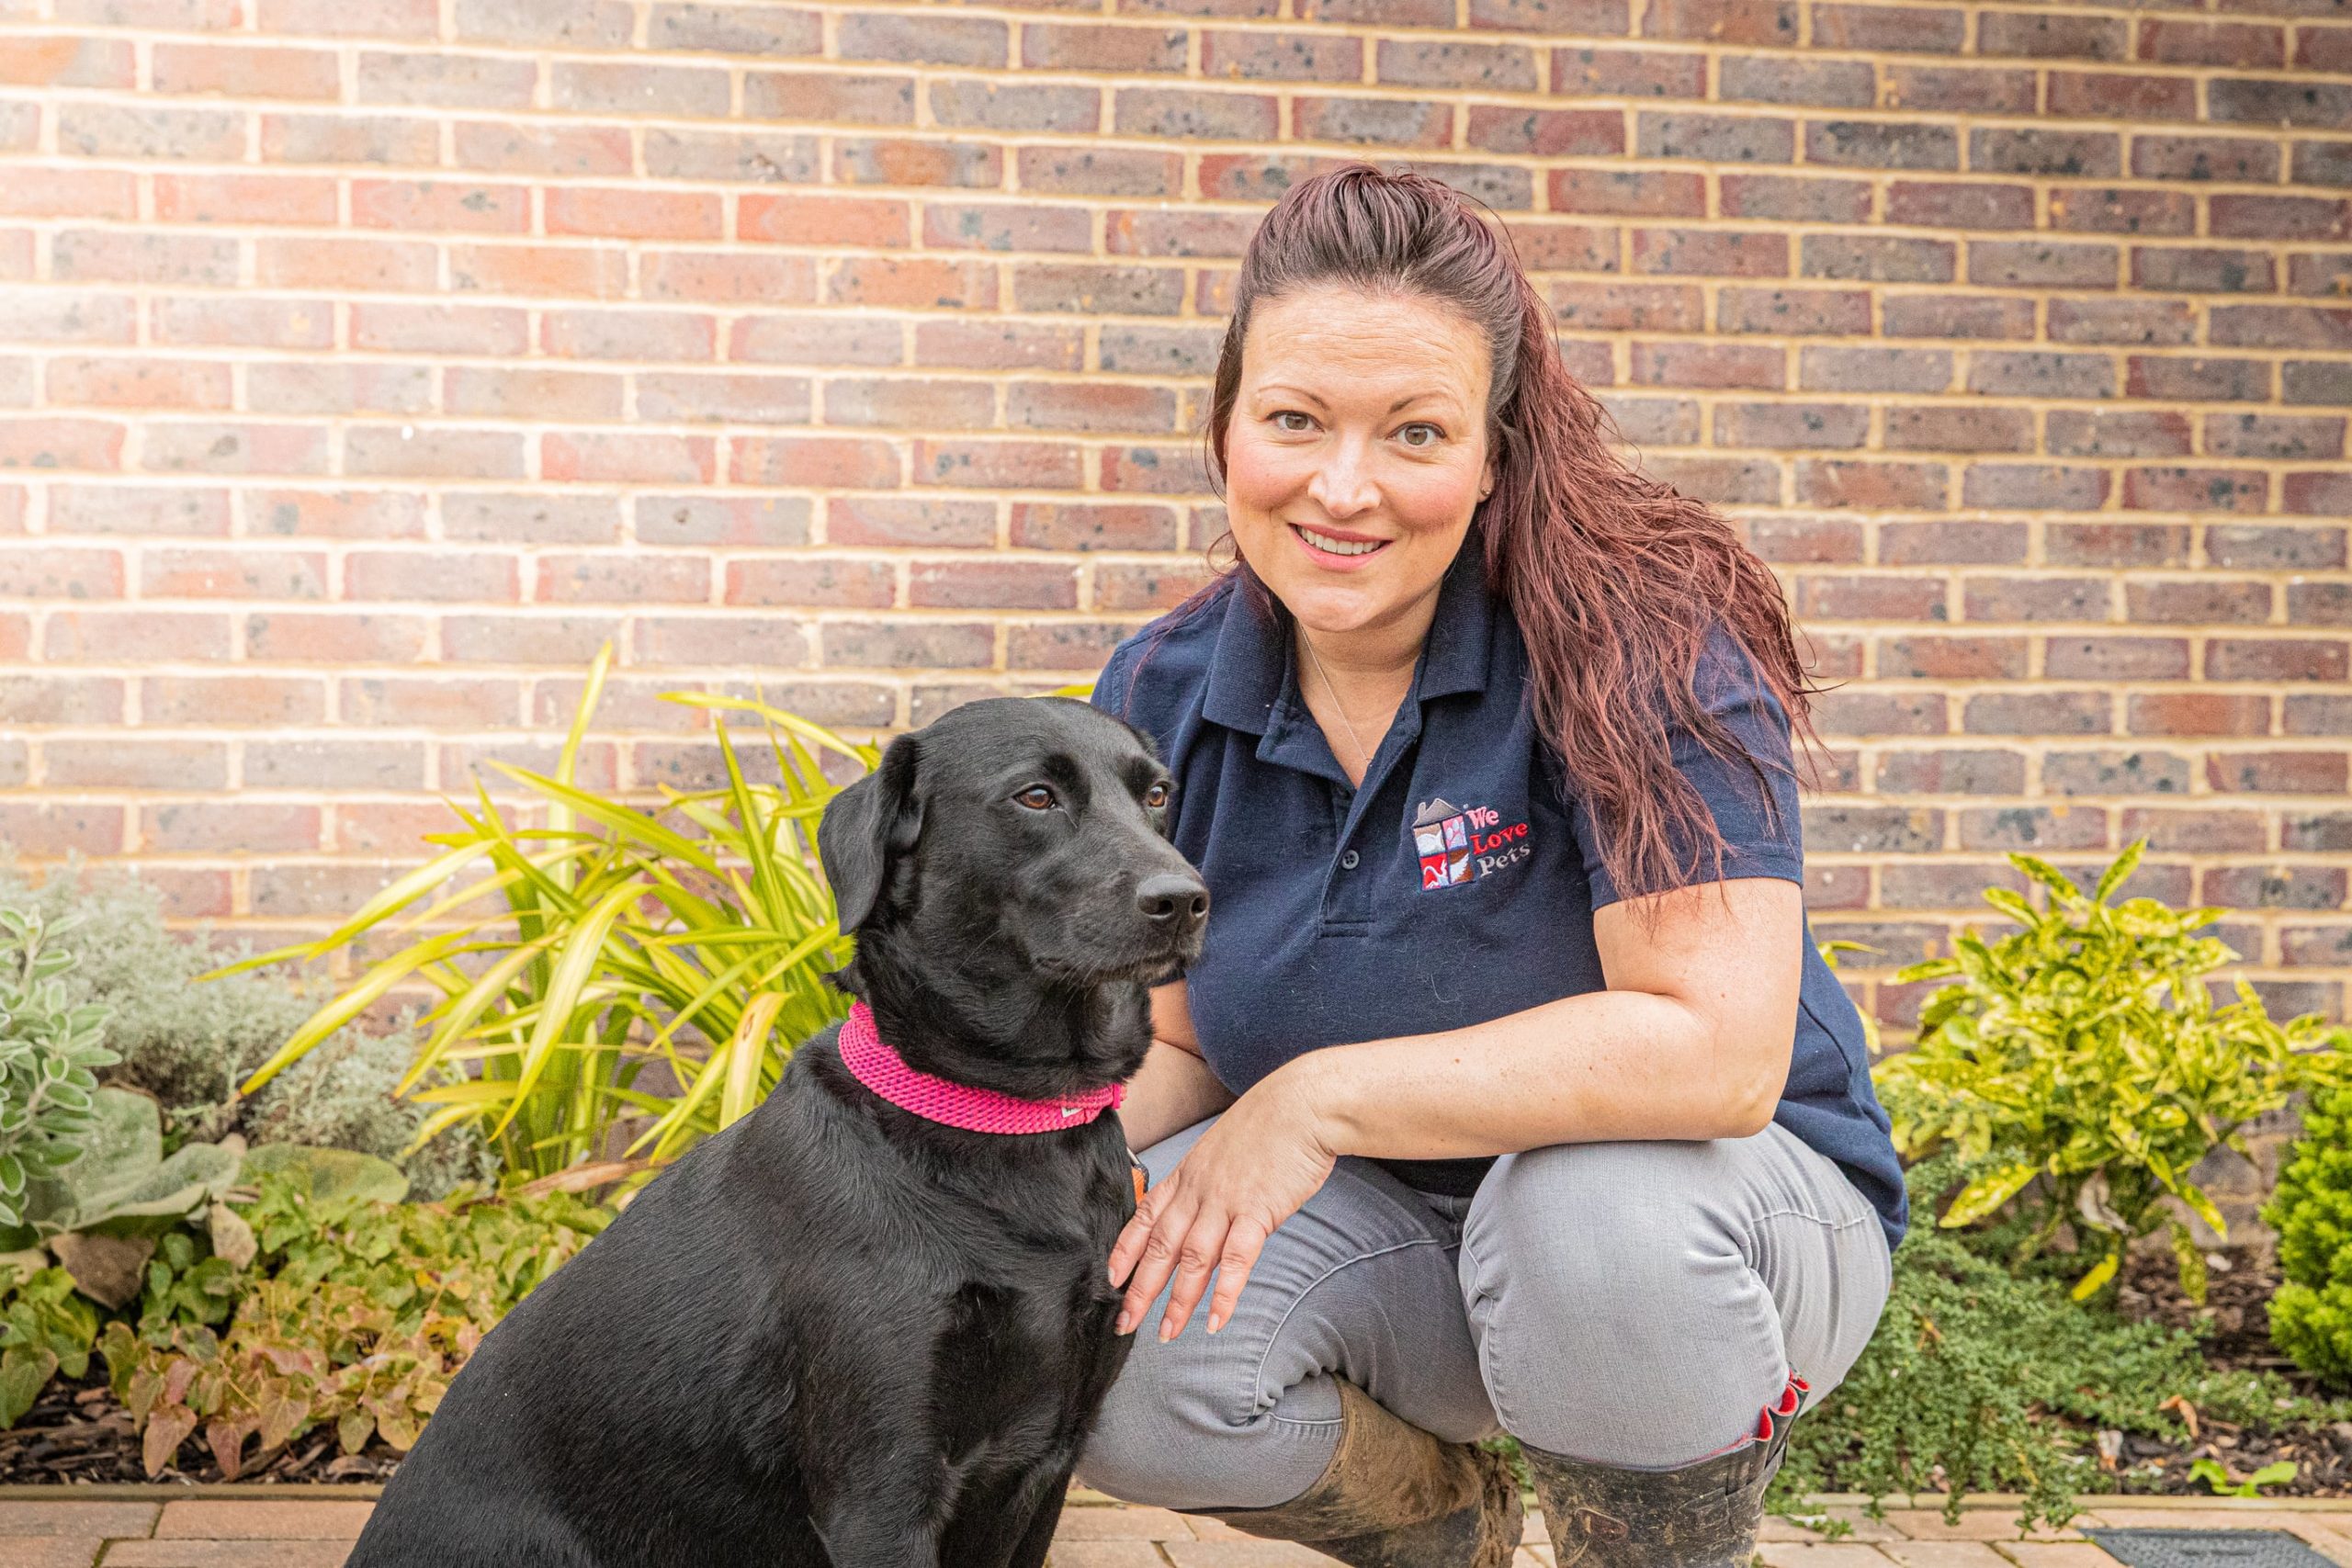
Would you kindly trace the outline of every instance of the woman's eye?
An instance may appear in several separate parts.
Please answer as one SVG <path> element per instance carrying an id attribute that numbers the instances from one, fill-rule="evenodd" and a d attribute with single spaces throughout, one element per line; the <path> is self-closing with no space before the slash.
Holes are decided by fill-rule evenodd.
<path id="1" fill-rule="evenodd" d="M 1055 796 L 1050 789 L 1041 785 L 1028 788 L 1016 795 L 1014 798 L 1018 804 L 1034 810 L 1045 810 L 1052 808 L 1056 803 Z"/>
<path id="2" fill-rule="evenodd" d="M 1422 447 L 1432 446 L 1442 438 L 1442 432 L 1433 424 L 1417 422 L 1403 428 L 1399 434 L 1408 446 Z M 1424 434 L 1425 439 L 1415 439 L 1416 432 Z"/>
<path id="3" fill-rule="evenodd" d="M 1312 419 L 1299 411 L 1281 411 L 1272 416 L 1279 429 L 1293 434 L 1304 433 L 1312 427 Z M 1293 420 L 1299 421 L 1295 425 L 1285 422 Z"/>
<path id="4" fill-rule="evenodd" d="M 1154 784 L 1148 788 L 1142 801 L 1149 809 L 1158 809 L 1166 806 L 1170 797 L 1169 787 L 1164 783 Z"/>

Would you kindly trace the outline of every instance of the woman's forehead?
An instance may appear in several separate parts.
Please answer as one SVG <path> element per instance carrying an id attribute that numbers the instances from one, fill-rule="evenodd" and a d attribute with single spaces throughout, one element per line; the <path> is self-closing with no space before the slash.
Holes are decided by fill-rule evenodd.
<path id="1" fill-rule="evenodd" d="M 1488 355 L 1483 334 L 1461 313 L 1437 302 L 1409 296 L 1374 295 L 1337 285 L 1289 294 L 1253 311 L 1244 346 L 1244 378 L 1257 384 L 1277 379 L 1336 403 L 1423 390 L 1443 391 L 1473 401 L 1485 386 Z"/>

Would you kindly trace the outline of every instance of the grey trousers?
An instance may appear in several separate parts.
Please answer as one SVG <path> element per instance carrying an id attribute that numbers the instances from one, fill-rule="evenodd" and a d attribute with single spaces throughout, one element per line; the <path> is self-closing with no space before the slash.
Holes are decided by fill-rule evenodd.
<path id="1" fill-rule="evenodd" d="M 1148 1312 L 1078 1469 L 1080 1480 L 1122 1500 L 1191 1509 L 1268 1507 L 1299 1495 L 1323 1473 L 1338 1440 L 1338 1376 L 1353 1381 L 1395 1414 L 1448 1440 L 1470 1440 L 1504 1431 L 1549 1452 L 1631 1468 L 1673 1469 L 1740 1444 L 1794 1374 L 1820 1396 L 1840 1381 L 1870 1338 L 1889 1291 L 1889 1252 L 1876 1215 L 1835 1165 L 1777 1125 L 1745 1140 L 1555 1145 L 1499 1158 L 1472 1199 L 1423 1196 L 1369 1161 L 1343 1156 L 1323 1187 L 1271 1237 L 1227 1325 L 1206 1335 L 1207 1294 L 1175 1340 L 1156 1337 L 1166 1295 Z M 1141 1153 L 1152 1181 L 1163 1181 L 1214 1117 Z"/>

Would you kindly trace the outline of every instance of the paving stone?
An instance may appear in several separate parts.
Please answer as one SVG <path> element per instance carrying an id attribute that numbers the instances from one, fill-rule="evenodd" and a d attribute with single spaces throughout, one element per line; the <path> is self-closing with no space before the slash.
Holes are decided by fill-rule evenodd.
<path id="1" fill-rule="evenodd" d="M 1769 1568 L 1890 1568 L 1889 1561 L 1874 1544 L 1848 1542 L 1816 1543 L 1759 1542 L 1758 1554 Z"/>
<path id="2" fill-rule="evenodd" d="M 1166 1568 L 1166 1561 L 1153 1543 L 1143 1540 L 1109 1540 L 1066 1541 L 1058 1538 L 1047 1559 L 1046 1568 Z"/>
<path id="3" fill-rule="evenodd" d="M 50 1536 L 117 1539 L 146 1537 L 153 1531 L 159 1508 L 157 1504 L 141 1502 L 15 1500 L 0 1501 L 0 1537 Z"/>
<path id="4" fill-rule="evenodd" d="M 1887 1542 L 1882 1550 L 1904 1568 L 2007 1568 L 2007 1561 L 1991 1545 L 1981 1541 L 1961 1540 L 1927 1541 L 1897 1540 Z M 2051 1564 L 2049 1568 L 2066 1568 L 2065 1564 Z M 2050 1550 L 2073 1550 L 2069 1547 Z"/>
<path id="5" fill-rule="evenodd" d="M 56 1536 L 0 1537 L 0 1568 L 92 1568 L 106 1542 L 99 1538 Z"/>
<path id="6" fill-rule="evenodd" d="M 1947 1524 L 1940 1511 L 1922 1509 L 1887 1510 L 1886 1522 L 1905 1538 L 1917 1540 L 1960 1540 L 2005 1541 L 2021 1539 L 2039 1541 L 2084 1540 L 2078 1529 L 2053 1531 L 2041 1528 L 2020 1539 L 2014 1507 L 1992 1507 L 1964 1510 L 1957 1525 Z"/>
<path id="7" fill-rule="evenodd" d="M 1237 1535 L 1233 1540 L 1162 1542 L 1161 1549 L 1176 1568 L 1330 1568 L 1330 1559 L 1304 1546 L 1292 1543 L 1257 1540 Z"/>
<path id="8" fill-rule="evenodd" d="M 1188 1540 L 1195 1539 L 1182 1516 L 1164 1508 L 1139 1506 L 1065 1508 L 1057 1527 L 1056 1541 L 1091 1541 L 1172 1540 Z"/>
<path id="9" fill-rule="evenodd" d="M 342 1568 L 352 1548 L 349 1540 L 272 1540 L 247 1537 L 235 1539 L 139 1540 L 117 1543 L 108 1549 L 105 1562 L 108 1568 Z"/>
<path id="10" fill-rule="evenodd" d="M 1996 1549 L 2022 1568 L 2116 1568 L 2116 1560 L 2093 1542 L 2059 1542 L 2004 1541 Z"/>
<path id="11" fill-rule="evenodd" d="M 1827 1517 L 1848 1526 L 1847 1530 L 1836 1538 L 1838 1541 L 1867 1543 L 1901 1540 L 1905 1538 L 1882 1520 L 1871 1518 L 1864 1508 L 1839 1505 L 1819 1510 L 1806 1517 Z M 1824 1531 L 1776 1516 L 1767 1516 L 1759 1530 L 1759 1541 L 1825 1542 L 1830 1540 Z"/>
<path id="12" fill-rule="evenodd" d="M 356 1540 L 373 1506 L 373 1503 L 318 1500 L 208 1499 L 167 1503 L 154 1532 L 158 1539 L 228 1540 Z"/>

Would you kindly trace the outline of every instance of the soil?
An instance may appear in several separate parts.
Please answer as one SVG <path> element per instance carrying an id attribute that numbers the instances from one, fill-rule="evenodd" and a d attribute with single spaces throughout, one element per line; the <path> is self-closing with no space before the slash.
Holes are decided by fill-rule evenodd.
<path id="1" fill-rule="evenodd" d="M 94 1362 L 94 1376 L 79 1383 L 55 1379 L 15 1427 L 0 1434 L 0 1483 L 69 1483 L 171 1482 L 218 1483 L 226 1479 L 199 1437 L 181 1448 L 176 1463 L 153 1478 L 144 1472 L 141 1441 L 129 1411 L 115 1400 Z M 400 1459 L 378 1438 L 361 1455 L 343 1456 L 331 1431 L 314 1431 L 266 1460 L 249 1464 L 237 1478 L 241 1483 L 370 1483 L 388 1479 Z"/>
<path id="2" fill-rule="evenodd" d="M 2324 1389 L 2278 1351 L 2268 1336 L 2267 1303 L 2279 1280 L 2274 1260 L 2266 1249 L 2237 1247 L 2211 1252 L 2208 1298 L 2200 1308 L 2182 1292 L 2171 1255 L 2134 1257 L 2120 1289 L 2118 1307 L 2128 1317 L 2203 1331 L 2208 1359 L 2216 1369 L 2276 1372 L 2299 1393 L 2322 1398 L 2343 1391 Z M 2127 1434 L 2107 1468 L 2119 1472 L 2127 1492 L 2209 1496 L 2208 1484 L 2190 1476 L 2189 1470 L 2199 1459 L 2214 1459 L 2238 1479 L 2278 1461 L 2292 1461 L 2300 1467 L 2292 1482 L 2264 1488 L 2262 1496 L 2352 1496 L 2352 1420 L 2265 1433 L 2199 1417 L 2195 1420 L 2196 1436 L 2175 1442 Z"/>

